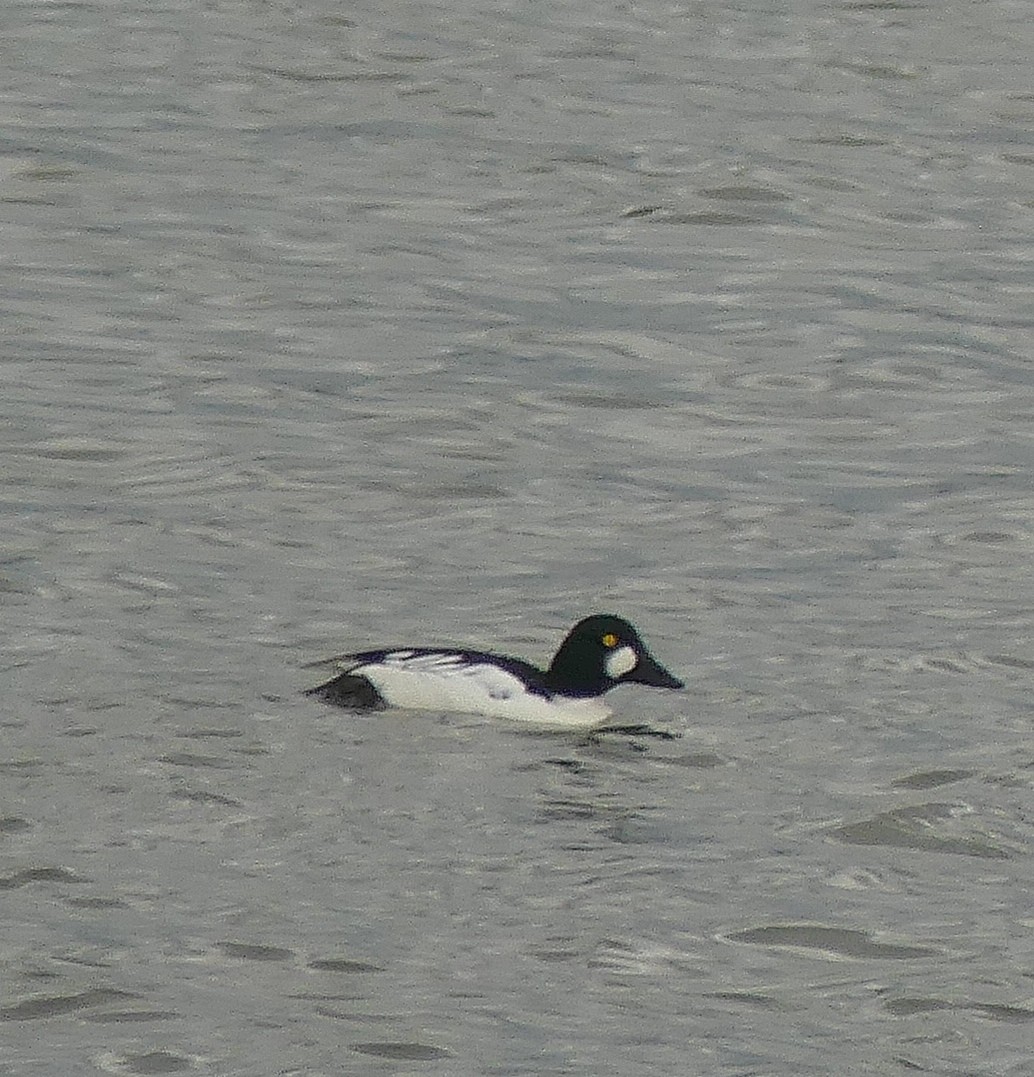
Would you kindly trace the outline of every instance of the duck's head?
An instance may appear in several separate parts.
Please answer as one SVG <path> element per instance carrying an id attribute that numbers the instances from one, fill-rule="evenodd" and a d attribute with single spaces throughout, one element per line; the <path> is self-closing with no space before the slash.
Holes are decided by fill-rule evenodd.
<path id="1" fill-rule="evenodd" d="M 546 675 L 554 687 L 569 694 L 586 695 L 599 695 L 618 684 L 630 682 L 670 689 L 681 689 L 685 685 L 666 669 L 650 654 L 635 628 L 628 621 L 614 615 L 596 614 L 582 620 L 572 628 L 558 650 Z"/>

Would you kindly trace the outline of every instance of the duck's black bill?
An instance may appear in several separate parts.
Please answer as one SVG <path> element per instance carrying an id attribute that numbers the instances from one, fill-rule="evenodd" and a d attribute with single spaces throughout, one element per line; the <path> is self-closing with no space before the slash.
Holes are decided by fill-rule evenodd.
<path id="1" fill-rule="evenodd" d="M 675 677 L 647 653 L 643 653 L 636 668 L 623 679 L 636 682 L 651 686 L 672 689 L 681 689 L 685 687 L 684 682 Z"/>

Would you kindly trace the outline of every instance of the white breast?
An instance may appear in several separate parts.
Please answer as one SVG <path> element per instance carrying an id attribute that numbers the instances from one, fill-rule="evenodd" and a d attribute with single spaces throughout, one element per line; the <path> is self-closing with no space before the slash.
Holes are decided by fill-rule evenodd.
<path id="1" fill-rule="evenodd" d="M 611 714 L 600 699 L 565 700 L 561 697 L 547 698 L 529 692 L 518 677 L 491 663 L 471 664 L 460 657 L 448 654 L 417 655 L 410 651 L 391 652 L 377 663 L 353 668 L 350 672 L 366 677 L 390 705 L 403 708 L 452 711 L 498 717 L 553 728 L 590 729 L 602 724 Z"/>

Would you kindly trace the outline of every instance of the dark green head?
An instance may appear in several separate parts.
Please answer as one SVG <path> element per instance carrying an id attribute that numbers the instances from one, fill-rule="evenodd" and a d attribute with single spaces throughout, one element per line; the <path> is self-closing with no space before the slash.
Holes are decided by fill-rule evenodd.
<path id="1" fill-rule="evenodd" d="M 619 683 L 631 682 L 672 689 L 684 688 L 684 684 L 657 662 L 649 652 L 635 628 L 627 621 L 614 615 L 598 614 L 584 619 L 574 626 L 559 648 L 546 674 L 547 685 L 555 691 L 574 696 L 594 696 L 602 694 Z"/>

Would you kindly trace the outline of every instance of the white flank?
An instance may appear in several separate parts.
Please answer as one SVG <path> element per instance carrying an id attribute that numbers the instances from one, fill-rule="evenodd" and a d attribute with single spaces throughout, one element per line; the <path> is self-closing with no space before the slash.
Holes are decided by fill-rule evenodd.
<path id="1" fill-rule="evenodd" d="M 638 663 L 638 656 L 632 647 L 625 645 L 608 654 L 605 661 L 606 672 L 610 678 L 616 680 L 633 670 Z"/>
<path id="2" fill-rule="evenodd" d="M 349 672 L 366 677 L 391 706 L 427 710 L 443 710 L 484 715 L 560 729 L 590 729 L 601 725 L 611 714 L 599 698 L 581 699 L 548 698 L 530 693 L 518 677 L 490 663 L 471 665 L 459 657 L 447 654 L 414 655 L 411 651 L 390 652 L 381 662 L 351 668 Z"/>

